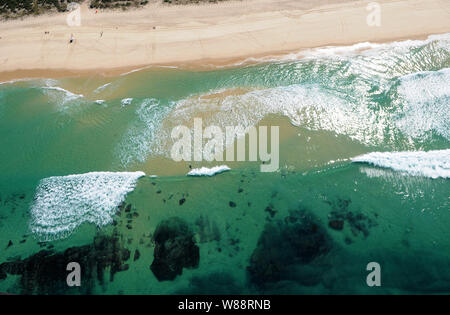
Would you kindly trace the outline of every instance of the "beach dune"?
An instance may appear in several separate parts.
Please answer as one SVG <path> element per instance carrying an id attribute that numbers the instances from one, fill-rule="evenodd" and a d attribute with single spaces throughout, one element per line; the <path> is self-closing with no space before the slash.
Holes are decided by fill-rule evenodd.
<path id="1" fill-rule="evenodd" d="M 450 33 L 450 0 L 390 0 L 378 1 L 380 12 L 380 26 L 367 24 L 367 16 L 373 12 L 368 1 L 334 0 L 323 1 L 267 0 L 245 0 L 237 2 L 232 1 L 218 4 L 183 6 L 169 6 L 158 3 L 152 3 L 142 9 L 123 12 L 113 11 L 97 11 L 89 9 L 85 2 L 81 8 L 81 26 L 70 26 L 66 22 L 67 14 L 60 14 L 32 17 L 21 20 L 0 22 L 0 80 L 40 76 L 44 73 L 58 75 L 92 72 L 105 74 L 152 65 L 175 65 L 189 67 L 232 64 L 250 57 L 277 55 L 314 47 L 334 45 L 347 45 L 359 42 L 382 42 L 408 39 L 423 38 L 430 34 Z M 71 33 L 74 40 L 70 43 Z"/>

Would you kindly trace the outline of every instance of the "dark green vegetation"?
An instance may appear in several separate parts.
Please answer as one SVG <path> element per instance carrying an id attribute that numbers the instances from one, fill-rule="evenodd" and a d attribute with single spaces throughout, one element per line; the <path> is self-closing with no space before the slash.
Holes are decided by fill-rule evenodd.
<path id="1" fill-rule="evenodd" d="M 62 12 L 67 11 L 67 7 L 69 3 L 74 2 L 81 2 L 81 0 L 0 0 L 0 16 L 6 19 L 11 18 L 22 17 L 28 15 L 35 15 L 40 14 L 46 12 Z"/>
<path id="2" fill-rule="evenodd" d="M 4 19 L 17 18 L 32 15 L 36 15 L 51 12 L 63 12 L 68 11 L 68 4 L 72 2 L 80 3 L 83 0 L 0 0 L 0 18 Z M 125 10 L 129 8 L 135 8 L 144 6 L 150 2 L 147 0 L 90 0 L 90 8 L 94 9 L 121 9 Z M 163 3 L 174 4 L 185 4 L 208 3 L 216 3 L 224 0 L 162 0 Z"/>
<path id="3" fill-rule="evenodd" d="M 68 11 L 68 4 L 74 2 L 81 3 L 83 0 L 0 0 L 0 14 L 1 18 L 5 19 L 22 17 L 30 15 L 36 15 L 51 12 L 64 12 Z M 90 8 L 98 8 L 102 9 L 107 8 L 120 8 L 124 9 L 132 7 L 138 7 L 146 5 L 149 2 L 146 0 L 92 0 L 90 3 Z"/>
<path id="4" fill-rule="evenodd" d="M 96 0 L 92 0 L 90 3 L 90 8 L 108 9 L 112 8 L 114 9 L 121 8 L 125 10 L 125 9 L 133 7 L 138 7 L 146 5 L 149 1 L 145 0 Z"/>

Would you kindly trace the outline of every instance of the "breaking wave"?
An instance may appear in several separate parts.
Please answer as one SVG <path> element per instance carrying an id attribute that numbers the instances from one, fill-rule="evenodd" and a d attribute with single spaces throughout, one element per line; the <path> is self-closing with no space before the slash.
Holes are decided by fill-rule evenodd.
<path id="1" fill-rule="evenodd" d="M 76 94 L 69 91 L 60 87 L 54 86 L 47 86 L 42 88 L 46 90 L 56 91 L 60 93 L 58 94 L 63 96 L 63 102 L 66 102 L 80 98 L 84 97 L 83 96 L 82 94 Z M 52 96 L 54 96 L 54 94 L 49 94 Z"/>
<path id="2" fill-rule="evenodd" d="M 133 98 L 125 98 L 121 100 L 121 105 L 124 106 L 130 105 L 133 100 Z"/>
<path id="3" fill-rule="evenodd" d="M 395 171 L 403 172 L 413 176 L 422 176 L 432 178 L 450 178 L 450 149 L 445 150 L 439 150 L 424 152 L 425 151 L 402 152 L 375 152 L 359 156 L 352 159 L 352 162 L 361 163 L 365 163 L 384 168 L 389 168 Z"/>
<path id="4" fill-rule="evenodd" d="M 137 180 L 141 177 L 146 175 L 142 172 L 90 172 L 92 173 L 50 177 L 41 180 L 37 188 L 31 210 L 30 230 L 41 240 L 54 240 L 68 237 L 78 226 L 85 222 L 92 223 L 100 227 L 111 223 L 118 206 L 125 198 L 126 194 L 134 190 Z"/>
<path id="5" fill-rule="evenodd" d="M 435 42 L 439 44 L 439 48 L 450 49 L 450 33 L 443 33 L 445 34 L 431 35 L 428 38 L 423 40 L 413 40 L 397 41 L 386 43 L 382 43 L 362 42 L 351 45 L 335 46 L 328 46 L 302 50 L 295 52 L 291 52 L 287 54 L 272 56 L 258 58 L 252 57 L 227 66 L 241 66 L 258 63 L 296 61 L 307 58 L 318 58 L 322 57 L 326 58 L 345 57 L 351 57 L 357 55 L 373 55 L 386 50 L 399 52 L 399 53 L 407 51 L 413 47 L 424 46 Z M 227 67 L 225 66 L 217 66 L 220 68 Z"/>
<path id="6" fill-rule="evenodd" d="M 57 81 L 49 79 L 45 80 L 46 86 L 41 87 L 45 95 L 50 99 L 51 103 L 56 104 L 59 110 L 64 111 L 68 109 L 73 102 L 78 101 L 84 98 L 84 95 L 74 93 L 70 91 L 55 85 Z"/>
<path id="7" fill-rule="evenodd" d="M 215 166 L 211 168 L 203 167 L 191 170 L 187 175 L 190 176 L 213 176 L 230 170 L 230 168 L 229 167 L 225 165 L 220 165 L 222 166 Z"/>

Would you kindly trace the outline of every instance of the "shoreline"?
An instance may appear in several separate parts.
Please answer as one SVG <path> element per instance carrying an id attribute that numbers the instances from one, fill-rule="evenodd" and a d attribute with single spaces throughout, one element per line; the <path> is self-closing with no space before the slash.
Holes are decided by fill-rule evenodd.
<path id="1" fill-rule="evenodd" d="M 381 0 L 381 27 L 369 27 L 366 23 L 366 2 L 341 1 L 308 9 L 286 9 L 297 2 L 292 0 L 273 1 L 263 0 L 257 3 L 249 1 L 224 3 L 223 8 L 227 8 L 219 17 L 207 15 L 214 11 L 216 15 L 220 5 L 180 6 L 164 6 L 159 8 L 151 23 L 145 22 L 153 6 L 125 12 L 100 12 L 98 16 L 84 5 L 81 11 L 84 22 L 80 27 L 69 27 L 65 24 L 65 14 L 60 14 L 0 23 L 0 82 L 26 78 L 73 77 L 92 75 L 114 76 L 142 68 L 172 66 L 183 69 L 208 70 L 235 66 L 252 58 L 280 58 L 289 54 L 326 46 L 350 46 L 361 42 L 384 43 L 407 40 L 425 39 L 430 35 L 450 33 L 450 3 L 437 0 Z M 64 37 L 71 32 L 75 34 L 75 44 L 65 43 Z M 121 17 L 128 18 L 123 25 L 118 22 Z M 177 13 L 187 13 L 183 18 L 177 19 Z M 46 29 L 50 30 L 50 35 L 43 35 Z M 273 10 L 276 4 L 280 5 L 279 10 Z M 242 11 L 247 14 L 236 14 Z"/>
<path id="2" fill-rule="evenodd" d="M 0 85 L 11 82 L 36 79 L 46 79 L 71 78 L 91 76 L 107 77 L 124 76 L 136 72 L 154 69 L 168 69 L 200 71 L 208 71 L 220 69 L 226 69 L 243 66 L 247 66 L 260 64 L 268 62 L 273 62 L 286 60 L 285 57 L 291 54 L 301 54 L 302 51 L 333 47 L 349 47 L 362 43 L 357 42 L 346 45 L 330 45 L 306 48 L 302 50 L 285 51 L 268 55 L 264 54 L 257 56 L 247 56 L 240 58 L 208 59 L 205 65 L 205 59 L 191 61 L 187 63 L 161 64 L 148 64 L 110 68 L 104 68 L 80 70 L 58 69 L 38 69 L 16 70 L 0 72 Z M 371 44 L 388 44 L 410 40 L 426 40 L 431 36 L 440 36 L 448 33 L 430 34 L 417 35 L 411 38 L 398 38 L 391 41 L 378 41 L 368 42 Z M 297 60 L 303 58 L 298 55 Z"/>

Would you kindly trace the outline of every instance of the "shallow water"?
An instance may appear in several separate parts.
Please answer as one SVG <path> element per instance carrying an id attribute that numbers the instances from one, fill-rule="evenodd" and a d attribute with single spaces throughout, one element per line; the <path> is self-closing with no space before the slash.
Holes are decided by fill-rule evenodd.
<path id="1" fill-rule="evenodd" d="M 101 77 L 30 80 L 0 85 L 0 248 L 0 291 L 15 293 L 107 294 L 218 293 L 449 293 L 450 287 L 448 227 L 450 223 L 450 191 L 448 155 L 450 137 L 449 36 L 444 35 L 425 40 L 372 46 L 368 51 L 324 49 L 309 52 L 304 59 L 243 65 L 233 68 L 199 72 L 156 68 L 110 78 Z M 202 117 L 204 126 L 280 126 L 280 169 L 275 173 L 260 173 L 260 162 L 174 162 L 170 157 L 172 127 L 179 125 L 192 126 L 195 117 Z M 78 260 L 83 268 L 81 288 L 71 288 L 66 285 L 66 263 Z M 186 177 L 191 168 L 227 164 L 232 170 L 210 177 Z M 366 265 L 374 260 L 382 267 L 382 287 L 368 287 Z M 369 155 L 355 163 L 352 158 L 373 152 L 392 152 L 396 151 L 434 151 L 429 153 Z M 112 174 L 132 174 L 137 171 L 145 172 L 146 176 L 130 181 Z M 176 244 L 169 256 L 160 249 L 169 244 Z M 87 176 L 67 177 L 90 172 L 110 172 Z M 46 232 L 37 232 L 36 221 Z"/>

